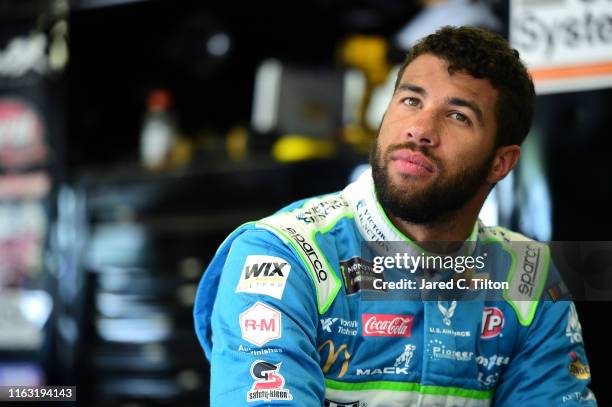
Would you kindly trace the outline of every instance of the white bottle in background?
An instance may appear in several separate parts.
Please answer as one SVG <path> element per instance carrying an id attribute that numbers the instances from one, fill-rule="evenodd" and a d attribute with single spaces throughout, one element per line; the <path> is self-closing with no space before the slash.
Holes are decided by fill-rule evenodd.
<path id="1" fill-rule="evenodd" d="M 147 112 L 144 117 L 140 140 L 140 151 L 141 161 L 146 168 L 153 170 L 162 169 L 167 162 L 168 157 L 177 136 L 177 129 L 176 122 L 170 111 L 172 100 L 171 94 L 166 89 L 158 89 L 151 92 L 147 99 Z"/>

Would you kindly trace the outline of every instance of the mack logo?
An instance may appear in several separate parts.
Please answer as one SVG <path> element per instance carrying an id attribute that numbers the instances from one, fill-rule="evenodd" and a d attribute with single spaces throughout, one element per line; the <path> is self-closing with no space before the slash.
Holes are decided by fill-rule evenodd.
<path id="1" fill-rule="evenodd" d="M 317 279 L 318 283 L 327 280 L 327 272 L 324 268 L 323 264 L 319 258 L 315 250 L 311 244 L 307 242 L 305 238 L 293 228 L 286 227 L 282 230 L 290 234 L 291 238 L 297 243 L 302 251 L 306 256 L 314 271 L 315 276 Z"/>
<path id="2" fill-rule="evenodd" d="M 533 291 L 535 287 L 536 274 L 539 267 L 541 252 L 540 248 L 535 248 L 527 244 L 525 258 L 521 271 L 520 279 L 521 283 L 519 286 L 519 292 L 524 295 L 528 295 L 529 297 L 533 297 Z"/>
<path id="3" fill-rule="evenodd" d="M 415 350 L 416 350 L 416 346 L 411 344 L 405 344 L 403 350 L 400 355 L 396 359 L 394 365 L 386 367 L 373 369 L 356 369 L 356 375 L 371 375 L 394 374 L 409 374 L 409 366 Z"/>
<path id="4" fill-rule="evenodd" d="M 356 372 L 357 375 L 369 375 L 392 374 L 408 374 L 408 368 L 392 367 L 383 367 L 385 368 L 371 369 L 357 369 Z"/>
<path id="5" fill-rule="evenodd" d="M 326 346 L 328 350 L 327 359 L 322 369 L 323 373 L 327 374 L 331 368 L 336 362 L 342 353 L 343 359 L 340 371 L 337 377 L 342 378 L 346 372 L 348 368 L 351 355 L 347 350 L 348 344 L 342 344 L 336 351 L 334 342 L 332 340 L 328 339 L 319 346 L 318 350 L 319 354 Z"/>
<path id="6" fill-rule="evenodd" d="M 267 277 L 271 277 L 275 276 L 284 277 L 282 270 L 288 263 L 271 262 L 269 263 L 265 263 L 248 265 L 245 265 L 244 275 L 246 280 L 252 277 L 258 277 L 261 275 Z"/>

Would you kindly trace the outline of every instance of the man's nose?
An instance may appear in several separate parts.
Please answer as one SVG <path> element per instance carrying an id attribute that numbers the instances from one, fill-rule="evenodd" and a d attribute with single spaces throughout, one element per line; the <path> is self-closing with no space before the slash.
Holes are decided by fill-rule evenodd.
<path id="1" fill-rule="evenodd" d="M 439 143 L 439 125 L 436 112 L 426 110 L 422 110 L 412 117 L 406 128 L 406 135 L 409 140 L 421 146 L 436 147 Z"/>

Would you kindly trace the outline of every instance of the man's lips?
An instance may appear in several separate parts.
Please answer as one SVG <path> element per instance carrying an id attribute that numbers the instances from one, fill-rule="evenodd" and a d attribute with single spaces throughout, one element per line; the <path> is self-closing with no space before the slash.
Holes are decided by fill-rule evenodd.
<path id="1" fill-rule="evenodd" d="M 423 155 L 409 150 L 404 149 L 393 152 L 390 156 L 390 159 L 397 162 L 400 166 L 415 170 L 420 173 L 424 172 L 427 173 L 433 173 L 435 168 L 432 162 Z M 407 172 L 413 172 L 412 170 Z M 414 175 L 420 175 L 419 173 Z"/>

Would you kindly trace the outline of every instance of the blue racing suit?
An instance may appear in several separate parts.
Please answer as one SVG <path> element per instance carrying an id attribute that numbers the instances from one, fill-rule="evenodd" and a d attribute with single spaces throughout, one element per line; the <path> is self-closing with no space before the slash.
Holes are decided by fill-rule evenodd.
<path id="1" fill-rule="evenodd" d="M 484 226 L 479 220 L 461 249 L 485 260 L 484 267 L 473 267 L 463 273 L 446 273 L 441 282 L 461 276 L 499 283 L 500 289 L 483 296 L 483 291 L 469 290 L 473 295 L 467 300 L 437 297 L 438 290 L 403 290 L 396 273 L 400 272 L 416 283 L 444 274 L 419 267 L 408 273 L 395 267 L 381 270 L 374 255 L 394 252 L 389 242 L 400 242 L 413 250 L 422 251 L 393 226 L 376 199 L 370 170 L 342 191 L 294 203 L 268 218 L 241 226 L 226 239 L 207 268 L 198 290 L 194 310 L 196 333 L 211 364 L 211 405 L 386 406 L 596 406 L 595 397 L 588 388 L 590 374 L 577 313 L 559 276 L 549 260 L 549 247 L 502 228 Z"/>

